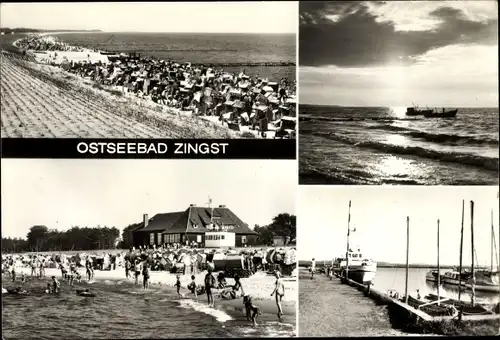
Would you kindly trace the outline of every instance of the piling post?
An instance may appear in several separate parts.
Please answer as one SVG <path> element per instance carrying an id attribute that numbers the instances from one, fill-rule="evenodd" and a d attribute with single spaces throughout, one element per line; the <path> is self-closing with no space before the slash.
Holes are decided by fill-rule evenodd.
<path id="1" fill-rule="evenodd" d="M 409 216 L 407 216 L 407 238 L 406 257 L 406 268 L 405 287 L 405 301 L 407 305 L 408 303 L 408 284 L 409 264 Z"/>
<path id="2" fill-rule="evenodd" d="M 464 222 L 464 199 L 462 202 L 462 212 L 461 231 L 461 236 L 460 249 L 459 268 L 459 283 L 458 300 L 461 301 L 461 288 L 462 284 L 461 280 L 462 268 L 463 248 L 463 242 Z"/>
<path id="3" fill-rule="evenodd" d="M 438 301 L 438 305 L 440 305 L 440 301 L 439 303 L 440 297 L 440 286 L 441 282 L 440 277 L 440 270 L 439 249 L 440 233 L 440 221 L 438 218 L 437 223 L 437 268 L 438 272 L 437 279 L 437 291 Z"/>
<path id="4" fill-rule="evenodd" d="M 471 213 L 471 275 L 472 273 L 471 279 L 472 283 L 471 284 L 472 291 L 471 300 L 473 307 L 475 304 L 475 282 L 476 278 L 475 278 L 474 257 L 475 254 L 474 249 L 474 203 L 471 199 L 470 203 Z"/>

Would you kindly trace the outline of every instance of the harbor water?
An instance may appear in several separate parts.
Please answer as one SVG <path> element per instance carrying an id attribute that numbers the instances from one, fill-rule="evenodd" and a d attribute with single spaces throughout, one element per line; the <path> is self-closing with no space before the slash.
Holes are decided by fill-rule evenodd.
<path id="1" fill-rule="evenodd" d="M 402 296 L 405 291 L 405 284 L 406 268 L 378 268 L 375 278 L 372 283 L 373 287 L 383 292 L 391 289 L 396 291 Z M 418 289 L 422 298 L 430 293 L 437 294 L 437 284 L 435 283 L 426 281 L 426 272 L 437 268 L 410 268 L 408 276 L 408 293 L 413 294 Z M 495 304 L 500 302 L 500 295 L 496 293 L 477 291 L 475 293 L 476 302 L 480 303 Z M 458 285 L 443 284 L 440 287 L 440 296 L 448 298 L 458 299 Z M 466 301 L 471 301 L 472 294 L 471 290 L 462 290 L 461 296 L 461 300 Z M 441 275 L 450 270 L 451 269 L 441 269 Z"/>
<path id="2" fill-rule="evenodd" d="M 427 119 L 423 117 L 406 117 L 406 108 L 367 108 L 300 105 L 300 133 L 299 158 L 300 184 L 390 184 L 415 185 L 498 185 L 498 157 L 499 147 L 498 108 L 459 108 L 455 119 Z"/>

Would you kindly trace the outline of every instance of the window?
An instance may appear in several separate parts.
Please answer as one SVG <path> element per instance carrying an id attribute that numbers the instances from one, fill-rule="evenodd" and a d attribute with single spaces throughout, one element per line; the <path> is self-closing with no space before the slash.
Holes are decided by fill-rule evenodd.
<path id="1" fill-rule="evenodd" d="M 162 244 L 162 235 L 161 233 L 157 233 L 157 244 L 160 245 Z"/>
<path id="2" fill-rule="evenodd" d="M 164 237 L 164 239 L 167 244 L 176 243 L 180 243 L 181 235 L 179 234 L 165 234 Z"/>
<path id="3" fill-rule="evenodd" d="M 246 236 L 242 236 L 241 239 L 242 244 L 245 244 L 247 241 L 247 237 Z"/>
<path id="4" fill-rule="evenodd" d="M 225 239 L 225 235 L 221 235 L 221 239 L 224 240 Z"/>
<path id="5" fill-rule="evenodd" d="M 202 236 L 201 235 L 197 235 L 197 243 L 201 243 L 202 241 Z"/>
<path id="6" fill-rule="evenodd" d="M 155 233 L 150 233 L 150 245 L 153 245 L 155 241 Z"/>

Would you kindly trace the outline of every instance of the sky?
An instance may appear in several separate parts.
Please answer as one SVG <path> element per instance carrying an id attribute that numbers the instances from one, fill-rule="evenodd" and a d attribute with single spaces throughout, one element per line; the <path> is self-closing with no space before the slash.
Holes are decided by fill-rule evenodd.
<path id="1" fill-rule="evenodd" d="M 272 223 L 272 218 L 281 213 L 295 213 L 297 170 L 295 161 L 266 160 L 262 161 L 232 160 L 83 160 L 1 159 L 2 237 L 25 237 L 32 225 L 44 225 L 51 229 L 66 230 L 75 225 L 94 227 L 98 225 L 114 226 L 121 230 L 129 224 L 141 222 L 144 212 L 151 217 L 158 213 L 185 211 L 191 203 L 200 206 L 208 206 L 209 195 L 212 199 L 212 206 L 225 205 L 253 229 L 255 224 L 266 225 Z"/>
<path id="2" fill-rule="evenodd" d="M 410 232 L 409 263 L 437 265 L 437 220 L 440 219 L 440 263 L 444 265 L 458 265 L 459 260 L 462 201 L 465 199 L 463 263 L 469 266 L 471 262 L 471 253 L 470 200 L 474 200 L 474 243 L 480 265 L 490 266 L 491 212 L 493 208 L 497 251 L 499 242 L 498 187 L 488 187 L 476 186 L 472 187 L 438 186 L 427 187 L 405 186 L 299 186 L 298 217 L 300 224 L 298 231 L 299 260 L 310 261 L 313 257 L 318 261 L 331 260 L 335 257 L 345 257 L 347 234 L 348 210 L 349 200 L 351 200 L 351 229 L 357 229 L 351 234 L 350 241 L 352 247 L 358 246 L 363 255 L 379 262 L 406 263 L 407 216 L 410 216 Z"/>
<path id="3" fill-rule="evenodd" d="M 143 2 L 139 3 L 1 3 L 0 26 L 12 28 L 19 27 L 56 30 L 60 29 L 81 30 L 99 29 L 108 32 L 195 32 L 218 33 L 297 33 L 297 16 L 298 6 L 296 2 L 208 2 L 188 3 L 184 2 L 152 3 Z"/>
<path id="4" fill-rule="evenodd" d="M 496 1 L 343 1 L 329 2 L 300 2 L 299 44 L 300 84 L 300 102 L 304 104 L 360 106 L 407 107 L 414 103 L 420 106 L 439 107 L 498 107 L 498 5 Z"/>

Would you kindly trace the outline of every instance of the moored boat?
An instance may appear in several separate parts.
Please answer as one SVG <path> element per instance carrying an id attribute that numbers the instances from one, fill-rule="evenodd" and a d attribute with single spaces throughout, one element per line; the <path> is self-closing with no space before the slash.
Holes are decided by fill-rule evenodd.
<path id="1" fill-rule="evenodd" d="M 443 276 L 443 281 L 445 284 L 456 285 L 460 285 L 464 286 L 467 280 L 471 277 L 471 273 L 470 272 L 462 271 L 461 275 L 458 271 L 450 271 L 445 273 Z"/>
<path id="2" fill-rule="evenodd" d="M 472 289 L 473 284 L 474 282 L 474 289 L 478 291 L 491 292 L 500 292 L 500 271 L 490 271 L 484 270 L 475 272 L 475 277 L 471 277 L 465 284 L 466 287 Z"/>
<path id="3" fill-rule="evenodd" d="M 374 278 L 376 274 L 377 268 L 377 262 L 370 259 L 363 258 L 362 254 L 359 249 L 356 251 L 349 250 L 349 257 L 348 278 L 352 280 L 362 284 L 371 283 Z M 337 269 L 340 273 L 341 276 L 345 276 L 346 266 L 347 262 L 345 258 L 343 259 L 338 259 L 338 265 Z"/>
<path id="4" fill-rule="evenodd" d="M 433 302 L 429 300 L 415 297 L 410 294 L 408 297 L 408 305 L 414 308 L 422 311 L 431 316 L 453 316 L 458 314 L 458 310 L 454 306 L 450 305 L 439 304 L 427 304 Z M 405 301 L 405 298 L 403 297 L 402 301 Z"/>
<path id="5" fill-rule="evenodd" d="M 470 302 L 463 301 L 444 297 L 440 296 L 439 299 L 441 300 L 440 304 L 443 305 L 450 306 L 452 305 L 456 308 L 463 311 L 463 313 L 470 314 L 476 314 L 495 313 L 494 309 L 496 308 L 494 303 L 487 304 L 479 303 L 474 304 L 474 305 Z M 425 298 L 430 301 L 438 301 L 438 296 L 436 294 L 430 293 Z"/>
<path id="6" fill-rule="evenodd" d="M 427 272 L 426 277 L 426 281 L 433 282 L 438 282 L 438 274 L 440 277 L 440 282 L 443 282 L 443 275 L 440 275 L 438 270 L 431 270 Z"/>

